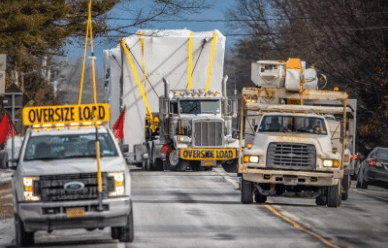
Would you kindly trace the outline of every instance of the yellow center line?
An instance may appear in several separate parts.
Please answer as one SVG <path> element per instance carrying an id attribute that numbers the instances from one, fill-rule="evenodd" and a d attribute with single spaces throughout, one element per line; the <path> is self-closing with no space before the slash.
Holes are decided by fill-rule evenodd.
<path id="1" fill-rule="evenodd" d="M 271 206 L 266 204 L 267 205 L 263 205 L 274 214 L 292 225 L 296 228 L 302 231 L 315 237 L 321 241 L 321 242 L 330 247 L 337 248 L 341 248 L 341 247 L 331 242 L 323 237 L 317 233 L 309 229 L 303 225 L 298 223 L 282 214 L 276 209 L 275 208 Z"/>

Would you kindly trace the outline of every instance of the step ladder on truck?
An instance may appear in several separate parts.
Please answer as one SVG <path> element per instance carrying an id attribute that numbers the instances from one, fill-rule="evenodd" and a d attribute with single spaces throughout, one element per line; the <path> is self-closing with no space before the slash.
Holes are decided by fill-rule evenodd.
<path id="1" fill-rule="evenodd" d="M 335 90 L 331 91 L 323 90 L 318 90 L 318 81 L 316 72 L 314 68 L 305 69 L 305 62 L 292 58 L 287 61 L 258 61 L 252 64 L 252 81 L 259 87 L 243 88 L 241 102 L 240 125 L 240 155 L 238 172 L 241 177 L 241 202 L 245 204 L 253 202 L 253 195 L 257 203 L 263 203 L 267 200 L 267 196 L 281 196 L 312 197 L 316 199 L 316 204 L 337 207 L 341 205 L 341 199 L 347 199 L 349 182 L 348 175 L 353 173 L 352 163 L 350 163 L 351 154 L 354 154 L 355 122 L 356 114 L 354 101 L 349 105 L 348 94 Z M 343 183 L 344 175 L 347 183 Z"/>

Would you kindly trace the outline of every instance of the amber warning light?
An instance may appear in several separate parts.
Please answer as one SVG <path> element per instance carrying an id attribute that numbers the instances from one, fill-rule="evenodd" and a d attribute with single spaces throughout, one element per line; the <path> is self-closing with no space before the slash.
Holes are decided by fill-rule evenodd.
<path id="1" fill-rule="evenodd" d="M 69 105 L 47 106 L 31 107 L 27 107 L 23 109 L 23 124 L 27 126 L 48 124 L 71 123 L 78 122 L 80 123 L 96 121 L 102 122 L 106 122 L 110 120 L 110 111 L 109 104 L 91 104 Z"/>

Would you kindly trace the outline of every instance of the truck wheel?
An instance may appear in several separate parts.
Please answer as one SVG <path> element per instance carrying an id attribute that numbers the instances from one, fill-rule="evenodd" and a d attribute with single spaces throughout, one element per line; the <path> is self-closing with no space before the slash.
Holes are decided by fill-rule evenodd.
<path id="1" fill-rule="evenodd" d="M 190 163 L 190 161 L 185 160 L 181 160 L 181 158 L 176 166 L 171 166 L 171 171 L 184 172 L 188 167 Z"/>
<path id="2" fill-rule="evenodd" d="M 253 183 L 245 180 L 241 177 L 241 203 L 246 204 L 251 204 L 253 201 Z"/>
<path id="3" fill-rule="evenodd" d="M 316 198 L 316 201 L 315 201 L 318 206 L 326 206 L 327 204 L 327 199 L 326 195 L 322 194 Z"/>
<path id="4" fill-rule="evenodd" d="M 327 202 L 327 206 L 330 207 L 335 207 L 335 208 L 340 206 L 341 204 L 340 184 L 341 183 L 337 183 L 339 184 L 333 186 L 329 186 L 328 189 L 327 198 L 328 198 Z"/>
<path id="5" fill-rule="evenodd" d="M 7 169 L 8 165 L 7 167 L 8 159 L 8 153 L 5 151 L 0 151 L 0 169 Z"/>
<path id="6" fill-rule="evenodd" d="M 155 161 L 154 168 L 154 170 L 159 171 L 163 171 L 163 160 L 159 158 L 158 157 Z"/>
<path id="7" fill-rule="evenodd" d="M 112 239 L 119 239 L 120 235 L 120 227 L 111 227 L 111 235 Z"/>
<path id="8" fill-rule="evenodd" d="M 30 246 L 34 245 L 35 241 L 34 240 L 34 232 L 26 232 L 24 228 L 24 224 L 21 220 L 17 214 L 15 216 L 15 228 L 16 238 L 16 242 L 18 246 Z"/>
<path id="9" fill-rule="evenodd" d="M 225 171 L 229 173 L 237 173 L 238 171 L 238 160 L 236 159 L 232 160 L 229 160 L 223 163 L 222 166 Z"/>
<path id="10" fill-rule="evenodd" d="M 341 194 L 341 198 L 342 200 L 346 200 L 348 199 L 348 195 L 350 182 L 350 176 L 348 175 L 344 175 L 343 179 L 341 181 L 341 185 L 344 192 L 342 193 Z"/>
<path id="11" fill-rule="evenodd" d="M 134 230 L 133 217 L 133 213 L 132 202 L 130 203 L 131 209 L 131 210 L 128 216 L 127 217 L 127 225 L 123 227 L 119 227 L 119 241 L 122 242 L 133 242 L 134 238 Z"/>
<path id="12" fill-rule="evenodd" d="M 368 183 L 364 180 L 362 175 L 359 175 L 357 179 L 356 185 L 356 189 L 357 188 L 367 189 L 368 187 Z"/>
<path id="13" fill-rule="evenodd" d="M 147 160 L 143 160 L 142 163 L 142 170 L 145 171 L 150 171 L 151 169 L 150 163 L 149 159 L 145 159 Z"/>
<path id="14" fill-rule="evenodd" d="M 258 192 L 255 194 L 255 202 L 258 203 L 265 203 L 267 199 L 267 196 L 265 196 L 261 194 Z"/>

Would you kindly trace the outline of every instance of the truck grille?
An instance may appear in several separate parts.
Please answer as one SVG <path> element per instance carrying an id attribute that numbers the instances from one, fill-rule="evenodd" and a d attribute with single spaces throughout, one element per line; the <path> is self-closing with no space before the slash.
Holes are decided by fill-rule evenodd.
<path id="1" fill-rule="evenodd" d="M 222 146 L 223 144 L 223 122 L 221 121 L 207 121 L 201 120 L 203 121 L 194 122 L 194 146 L 202 146 L 206 147 L 217 146 Z"/>
<path id="2" fill-rule="evenodd" d="M 97 183 L 97 173 L 85 173 L 83 174 L 74 174 L 56 175 L 52 175 L 40 176 L 39 186 L 42 201 L 47 202 L 60 201 L 77 200 L 81 200 L 96 199 L 98 194 Z M 78 182 L 83 184 L 84 188 L 80 190 L 74 191 L 65 190 L 64 185 L 71 182 Z M 107 197 L 108 189 L 108 179 L 106 173 L 102 173 L 103 189 L 103 198 Z"/>
<path id="3" fill-rule="evenodd" d="M 316 168 L 316 151 L 314 145 L 306 144 L 280 143 L 270 143 L 268 148 L 267 155 L 267 167 L 271 168 L 292 169 L 304 169 L 311 170 Z"/>

